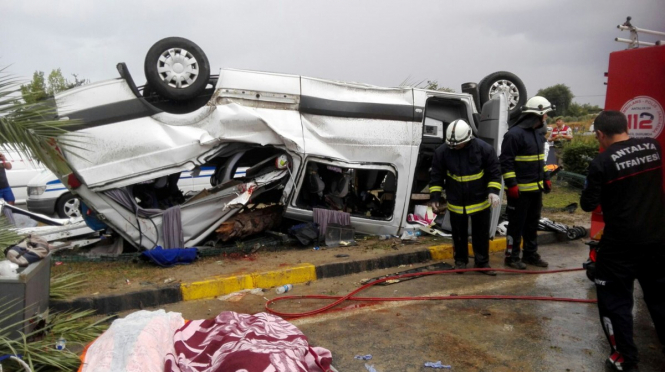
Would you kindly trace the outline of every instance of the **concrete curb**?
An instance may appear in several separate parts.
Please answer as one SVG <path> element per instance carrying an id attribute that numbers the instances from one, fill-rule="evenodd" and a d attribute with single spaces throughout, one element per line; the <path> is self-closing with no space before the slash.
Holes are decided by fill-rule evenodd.
<path id="1" fill-rule="evenodd" d="M 261 288 L 269 288 L 286 284 L 298 284 L 325 278 L 336 277 L 374 270 L 428 262 L 445 260 L 453 257 L 452 243 L 433 246 L 414 252 L 402 253 L 369 259 L 318 265 L 304 264 L 272 271 L 252 273 L 243 275 L 217 278 L 197 282 L 176 284 L 170 286 L 114 295 L 79 298 L 71 301 L 51 301 L 51 306 L 55 311 L 74 310 L 96 310 L 98 314 L 111 314 L 123 311 L 153 307 L 176 302 L 213 298 L 246 289 Z M 539 246 L 567 240 L 564 234 L 540 233 L 538 237 Z M 506 246 L 506 237 L 499 237 L 490 242 L 490 252 L 502 252 Z M 470 244 L 468 250 L 472 253 Z"/>

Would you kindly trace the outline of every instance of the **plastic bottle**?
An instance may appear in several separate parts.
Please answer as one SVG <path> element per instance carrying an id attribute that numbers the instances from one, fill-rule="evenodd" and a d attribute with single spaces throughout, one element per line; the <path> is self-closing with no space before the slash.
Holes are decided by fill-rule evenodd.
<path id="1" fill-rule="evenodd" d="M 66 347 L 66 340 L 62 337 L 61 337 L 56 341 L 55 348 L 56 346 L 56 350 L 64 350 Z"/>
<path id="2" fill-rule="evenodd" d="M 277 294 L 281 294 L 285 293 L 289 291 L 293 288 L 293 285 L 291 284 L 286 284 L 288 285 L 283 285 L 276 288 L 276 292 Z"/>
<path id="3" fill-rule="evenodd" d="M 400 239 L 403 241 L 413 241 L 417 240 L 417 238 L 416 231 L 410 230 L 405 230 L 401 236 Z"/>

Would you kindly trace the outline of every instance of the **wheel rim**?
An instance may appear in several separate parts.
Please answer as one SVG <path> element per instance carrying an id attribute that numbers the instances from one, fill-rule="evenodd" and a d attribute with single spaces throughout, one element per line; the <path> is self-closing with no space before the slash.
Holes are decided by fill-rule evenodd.
<path id="1" fill-rule="evenodd" d="M 80 200 L 76 198 L 68 200 L 63 207 L 65 215 L 69 217 L 79 217 L 81 216 L 80 207 Z"/>
<path id="2" fill-rule="evenodd" d="M 184 89 L 192 85 L 196 80 L 199 74 L 199 63 L 193 55 L 185 49 L 179 48 L 172 48 L 163 52 L 160 56 L 157 63 L 157 70 L 161 79 L 172 88 L 179 89 Z"/>
<path id="3" fill-rule="evenodd" d="M 491 99 L 497 94 L 501 92 L 508 92 L 508 98 L 509 110 L 511 111 L 516 108 L 519 102 L 520 95 L 519 90 L 513 82 L 503 79 L 505 80 L 499 80 L 493 83 L 489 90 L 489 98 Z"/>

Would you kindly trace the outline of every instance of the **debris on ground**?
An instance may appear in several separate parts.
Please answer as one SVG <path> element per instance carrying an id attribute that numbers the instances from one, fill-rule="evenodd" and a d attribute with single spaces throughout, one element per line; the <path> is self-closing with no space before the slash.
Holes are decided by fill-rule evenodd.
<path id="1" fill-rule="evenodd" d="M 420 232 L 421 231 L 430 235 L 444 237 L 452 237 L 452 234 L 449 234 L 437 229 L 430 226 L 417 225 L 416 227 L 419 231 Z"/>
<path id="2" fill-rule="evenodd" d="M 562 208 L 562 211 L 565 211 L 572 214 L 573 213 L 577 210 L 578 206 L 578 203 L 572 203 L 566 206 L 567 207 Z"/>
<path id="3" fill-rule="evenodd" d="M 569 240 L 572 240 L 580 238 L 586 237 L 587 231 L 584 227 L 578 226 L 573 226 L 571 227 L 551 220 L 547 218 L 540 218 L 538 225 L 538 229 L 542 231 L 552 231 L 561 233 L 566 234 Z"/>
<path id="4" fill-rule="evenodd" d="M 146 250 L 142 252 L 142 256 L 154 263 L 162 267 L 171 267 L 175 265 L 189 264 L 195 261 L 198 256 L 198 248 L 180 248 L 164 249 L 160 246 L 158 246 L 151 250 Z"/>
<path id="5" fill-rule="evenodd" d="M 302 223 L 292 226 L 288 231 L 289 235 L 294 237 L 304 246 L 309 245 L 318 241 L 319 237 L 319 228 L 318 224 L 314 223 Z"/>
<path id="6" fill-rule="evenodd" d="M 366 354 L 368 355 L 357 355 L 353 358 L 355 359 L 364 360 L 370 360 L 372 359 L 372 355 L 370 354 Z"/>
<path id="7" fill-rule="evenodd" d="M 352 226 L 348 225 L 344 225 L 332 223 L 329 223 L 326 228 L 324 237 L 326 246 L 330 247 L 347 246 L 352 246 L 357 244 L 355 240 L 355 230 Z"/>
<path id="8" fill-rule="evenodd" d="M 438 362 L 428 362 L 424 363 L 424 366 L 427 367 L 441 369 L 452 369 L 452 366 L 450 365 L 445 365 L 441 364 L 441 361 L 436 361 Z"/>
<path id="9" fill-rule="evenodd" d="M 284 285 L 277 287 L 275 291 L 277 295 L 278 294 L 282 294 L 288 292 L 293 289 L 293 285 L 291 284 L 287 284 L 285 285 Z"/>
<path id="10" fill-rule="evenodd" d="M 281 217 L 283 213 L 283 207 L 275 205 L 264 208 L 240 213 L 232 218 L 222 223 L 215 231 L 219 239 L 224 242 L 234 239 L 247 237 L 264 231 L 273 229 L 281 224 Z"/>
<path id="11" fill-rule="evenodd" d="M 404 242 L 412 242 L 417 240 L 418 236 L 420 236 L 420 232 L 418 231 L 415 232 L 411 230 L 405 230 L 400 237 L 401 241 Z"/>

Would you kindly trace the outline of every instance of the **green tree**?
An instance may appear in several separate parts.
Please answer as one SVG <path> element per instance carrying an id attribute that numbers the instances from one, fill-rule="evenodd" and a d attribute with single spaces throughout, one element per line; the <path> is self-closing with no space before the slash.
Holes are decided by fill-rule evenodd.
<path id="1" fill-rule="evenodd" d="M 596 105 L 592 105 L 588 103 L 586 103 L 582 105 L 582 109 L 583 109 L 585 114 L 597 114 L 604 110 L 600 107 Z"/>
<path id="2" fill-rule="evenodd" d="M 21 95 L 25 103 L 29 104 L 33 104 L 37 102 L 45 100 L 48 97 L 46 92 L 47 90 L 44 75 L 44 73 L 40 71 L 35 71 L 33 78 L 30 83 L 20 86 Z"/>
<path id="3" fill-rule="evenodd" d="M 580 117 L 586 114 L 586 110 L 584 110 L 583 106 L 574 102 L 572 103 L 571 103 L 567 110 L 566 116 L 570 116 L 575 117 Z"/>
<path id="4" fill-rule="evenodd" d="M 47 95 L 53 96 L 57 93 L 65 90 L 69 88 L 69 83 L 62 75 L 60 68 L 52 70 L 48 77 Z"/>
<path id="5" fill-rule="evenodd" d="M 558 84 L 553 86 L 542 89 L 539 90 L 536 95 L 544 97 L 549 100 L 552 104 L 556 105 L 556 115 L 569 115 L 568 110 L 571 104 L 574 97 L 572 92 L 569 87 L 563 84 Z"/>
<path id="6" fill-rule="evenodd" d="M 21 95 L 25 103 L 33 104 L 47 99 L 62 91 L 88 83 L 87 79 L 79 80 L 77 75 L 73 73 L 74 79 L 72 83 L 63 76 L 60 68 L 51 71 L 47 78 L 44 77 L 44 72 L 36 70 L 30 83 L 20 86 Z"/>

